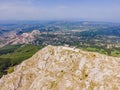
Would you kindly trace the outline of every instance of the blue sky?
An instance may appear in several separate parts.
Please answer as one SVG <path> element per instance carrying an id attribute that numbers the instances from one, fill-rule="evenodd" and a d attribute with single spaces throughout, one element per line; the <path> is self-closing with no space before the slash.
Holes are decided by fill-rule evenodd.
<path id="1" fill-rule="evenodd" d="M 0 0 L 0 20 L 80 20 L 97 21 L 105 21 L 116 22 L 120 22 L 120 0 Z"/>

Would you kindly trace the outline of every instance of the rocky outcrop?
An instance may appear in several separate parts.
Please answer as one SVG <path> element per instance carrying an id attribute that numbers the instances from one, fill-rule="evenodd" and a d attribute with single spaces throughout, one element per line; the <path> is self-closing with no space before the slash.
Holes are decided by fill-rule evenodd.
<path id="1" fill-rule="evenodd" d="M 3 76 L 0 80 L 0 90 L 120 90 L 120 58 L 111 57 L 104 55 L 96 53 L 83 51 L 81 50 L 67 47 L 57 46 L 48 46 L 39 51 L 33 56 L 19 65 L 15 67 L 15 69 L 13 73 Z"/>
<path id="2" fill-rule="evenodd" d="M 40 31 L 38 30 L 33 30 L 31 33 L 31 35 L 37 38 L 41 35 Z"/>
<path id="3" fill-rule="evenodd" d="M 30 33 L 24 33 L 20 35 L 16 36 L 16 38 L 11 40 L 10 42 L 13 44 L 28 44 L 34 42 L 40 35 L 41 34 L 39 30 L 34 30 Z"/>
<path id="4" fill-rule="evenodd" d="M 8 37 L 0 37 L 0 42 L 1 40 L 0 44 L 0 47 L 2 47 L 6 45 L 20 44 L 27 44 L 34 43 L 35 40 L 38 39 L 41 34 L 39 30 L 34 30 L 30 33 L 23 33 L 19 35 L 18 33 L 18 35 L 14 32 L 8 33 L 10 34 L 6 36 Z"/>

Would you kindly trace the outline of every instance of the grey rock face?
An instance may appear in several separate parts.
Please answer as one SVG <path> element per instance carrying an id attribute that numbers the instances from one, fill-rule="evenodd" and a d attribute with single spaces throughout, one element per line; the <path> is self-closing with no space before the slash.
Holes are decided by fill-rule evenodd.
<path id="1" fill-rule="evenodd" d="M 13 73 L 3 76 L 0 80 L 0 90 L 120 90 L 120 58 L 111 57 L 104 55 L 96 53 L 83 51 L 81 50 L 67 47 L 57 46 L 48 46 L 39 51 L 33 56 L 19 65 L 15 67 L 15 71 Z"/>

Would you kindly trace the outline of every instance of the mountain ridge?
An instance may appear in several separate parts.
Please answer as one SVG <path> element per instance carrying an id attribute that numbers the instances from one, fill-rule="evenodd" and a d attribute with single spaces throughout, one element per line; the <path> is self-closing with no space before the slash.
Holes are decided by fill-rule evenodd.
<path id="1" fill-rule="evenodd" d="M 51 46 L 49 45 L 38 52 L 30 58 L 20 64 L 21 65 L 16 66 L 14 72 L 10 74 L 3 76 L 0 80 L 0 90 L 10 90 L 81 90 L 79 89 L 86 90 L 104 90 L 102 89 L 109 90 L 119 90 L 120 88 L 120 62 L 120 58 L 108 56 L 97 53 L 89 52 L 78 49 L 68 47 L 58 46 Z"/>

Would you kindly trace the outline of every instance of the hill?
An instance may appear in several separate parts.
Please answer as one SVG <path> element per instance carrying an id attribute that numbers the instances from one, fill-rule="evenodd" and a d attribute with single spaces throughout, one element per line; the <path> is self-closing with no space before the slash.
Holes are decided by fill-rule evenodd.
<path id="1" fill-rule="evenodd" d="M 47 46 L 38 52 L 30 58 L 23 62 L 19 65 L 14 68 L 14 72 L 10 74 L 6 75 L 3 76 L 0 80 L 0 90 L 119 90 L 120 88 L 120 58 L 117 58 L 104 55 L 96 53 L 91 52 L 83 51 L 79 49 L 72 48 L 59 46 Z"/>
<path id="2" fill-rule="evenodd" d="M 29 58 L 33 55 L 40 49 L 44 46 L 40 46 L 27 44 L 25 45 L 13 45 L 5 46 L 1 48 L 0 49 L 0 77 L 2 77 L 2 75 L 7 74 L 10 67 L 12 67 L 19 64 L 24 60 Z"/>

